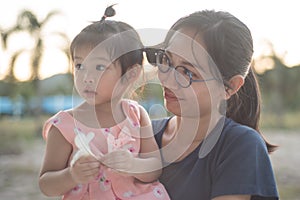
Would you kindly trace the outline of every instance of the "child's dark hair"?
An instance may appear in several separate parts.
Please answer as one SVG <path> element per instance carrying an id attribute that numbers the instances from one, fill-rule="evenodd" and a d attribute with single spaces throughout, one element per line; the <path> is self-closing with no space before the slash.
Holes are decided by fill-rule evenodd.
<path id="1" fill-rule="evenodd" d="M 230 88 L 228 82 L 234 75 L 241 75 L 245 78 L 245 82 L 238 92 L 227 101 L 227 105 L 226 116 L 236 121 L 237 122 L 251 127 L 259 132 L 259 123 L 261 107 L 260 91 L 256 77 L 251 65 L 253 52 L 253 43 L 251 33 L 245 24 L 229 13 L 220 11 L 220 12 L 204 10 L 204 11 L 196 12 L 180 19 L 172 26 L 166 37 L 165 44 L 167 44 L 175 31 L 183 27 L 187 27 L 197 31 L 197 35 L 200 35 L 205 44 L 205 48 L 208 53 L 216 65 L 222 77 L 225 88 Z M 270 144 L 265 140 L 269 153 L 275 150 L 277 146 Z"/>
<path id="2" fill-rule="evenodd" d="M 112 6 L 107 7 L 103 16 L 100 21 L 94 22 L 83 29 L 73 40 L 70 47 L 71 58 L 74 59 L 74 51 L 77 46 L 84 46 L 90 48 L 91 50 L 102 43 L 108 39 L 112 41 L 114 45 L 110 45 L 108 48 L 104 49 L 107 50 L 113 61 L 119 61 L 122 69 L 122 76 L 126 73 L 129 68 L 136 64 L 142 65 L 143 61 L 143 45 L 137 32 L 128 24 L 123 22 L 110 20 L 106 20 L 107 17 L 111 17 L 115 15 L 115 11 L 113 8 L 113 4 Z"/>

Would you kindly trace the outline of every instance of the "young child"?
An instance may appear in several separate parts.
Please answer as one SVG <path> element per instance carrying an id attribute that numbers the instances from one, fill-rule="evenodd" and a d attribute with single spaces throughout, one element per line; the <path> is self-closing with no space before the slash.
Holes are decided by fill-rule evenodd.
<path id="1" fill-rule="evenodd" d="M 43 131 L 43 136 L 47 142 L 45 154 L 40 174 L 39 183 L 41 191 L 48 196 L 58 196 L 63 195 L 63 199 L 102 199 L 106 200 L 127 199 L 134 200 L 143 199 L 169 199 L 168 195 L 162 184 L 156 181 L 161 172 L 161 160 L 159 151 L 152 133 L 151 122 L 145 110 L 133 100 L 125 99 L 123 97 L 133 83 L 140 76 L 143 59 L 143 46 L 137 33 L 131 26 L 123 22 L 106 20 L 106 18 L 114 15 L 115 11 L 109 6 L 101 20 L 86 27 L 73 40 L 70 49 L 74 67 L 74 84 L 78 93 L 85 101 L 73 109 L 61 111 L 46 121 Z"/>

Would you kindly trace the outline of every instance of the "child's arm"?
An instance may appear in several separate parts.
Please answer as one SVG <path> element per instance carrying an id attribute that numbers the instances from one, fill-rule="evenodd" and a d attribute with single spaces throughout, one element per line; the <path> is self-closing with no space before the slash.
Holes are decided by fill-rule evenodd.
<path id="1" fill-rule="evenodd" d="M 69 168 L 68 164 L 72 151 L 72 145 L 67 141 L 56 127 L 52 126 L 49 131 L 46 144 L 46 149 L 42 166 L 39 179 L 39 185 L 41 190 L 45 195 L 50 196 L 59 196 L 64 194 L 73 188 L 80 183 L 85 183 L 95 178 L 99 171 L 99 162 L 95 160 L 92 156 L 87 157 L 83 157 L 77 160 L 73 166 Z"/>
<path id="2" fill-rule="evenodd" d="M 141 134 L 140 132 L 141 137 L 140 152 L 139 157 L 133 157 L 133 155 L 127 151 L 123 150 L 117 150 L 103 156 L 101 161 L 107 166 L 118 171 L 128 173 L 126 174 L 131 175 L 143 182 L 151 182 L 157 180 L 161 173 L 161 169 L 162 167 L 160 153 L 158 147 L 154 138 L 152 130 L 151 121 L 147 113 L 144 108 L 140 106 L 140 110 L 141 118 L 140 122 L 141 128 Z"/>

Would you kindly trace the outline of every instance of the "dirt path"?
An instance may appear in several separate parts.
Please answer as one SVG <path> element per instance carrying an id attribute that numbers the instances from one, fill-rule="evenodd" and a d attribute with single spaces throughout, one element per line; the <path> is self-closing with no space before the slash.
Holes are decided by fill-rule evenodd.
<path id="1" fill-rule="evenodd" d="M 282 131 L 277 131 L 272 133 L 268 133 L 267 136 L 272 143 L 279 145 L 279 149 L 271 155 L 271 161 L 272 161 L 279 190 L 279 193 L 283 200 L 300 200 L 300 174 L 299 170 L 300 162 L 300 131 L 294 131 L 290 132 Z"/>
<path id="2" fill-rule="evenodd" d="M 23 154 L 19 155 L 0 156 L 0 200 L 46 200 L 61 199 L 59 198 L 48 198 L 41 194 L 38 187 L 37 179 L 44 149 L 44 143 L 40 138 L 32 142 Z M 288 196 L 286 193 L 286 189 L 290 186 L 294 188 L 293 194 L 298 197 L 289 196 L 281 199 L 286 200 L 297 200 L 300 195 L 300 175 L 298 167 L 300 164 L 300 132 L 274 131 L 276 132 L 266 132 L 265 134 L 267 138 L 271 143 L 275 143 L 279 145 L 280 149 L 270 156 L 273 164 L 279 188 L 279 192 L 283 195 Z"/>
<path id="3" fill-rule="evenodd" d="M 6 155 L 0 157 L 0 174 L 1 178 L 0 185 L 0 199 L 7 200 L 40 200 L 61 199 L 59 198 L 48 198 L 42 195 L 39 189 L 38 184 L 38 180 L 39 166 L 40 166 L 44 151 L 44 143 L 41 139 L 37 139 L 31 143 L 25 151 L 20 155 Z"/>

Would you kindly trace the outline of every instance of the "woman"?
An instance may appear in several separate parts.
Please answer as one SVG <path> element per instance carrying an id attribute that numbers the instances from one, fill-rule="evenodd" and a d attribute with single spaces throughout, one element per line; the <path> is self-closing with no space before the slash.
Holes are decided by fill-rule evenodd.
<path id="1" fill-rule="evenodd" d="M 205 11 L 193 13 L 178 20 L 171 28 L 166 37 L 164 43 L 155 48 L 156 64 L 158 68 L 158 76 L 162 84 L 166 109 L 174 115 L 170 118 L 153 121 L 153 127 L 157 142 L 160 147 L 164 165 L 163 173 L 160 180 L 165 186 L 172 200 L 211 200 L 278 199 L 277 189 L 271 164 L 268 153 L 274 151 L 276 146 L 269 144 L 263 137 L 258 128 L 260 112 L 260 96 L 258 84 L 251 66 L 253 51 L 253 43 L 251 34 L 246 25 L 234 16 L 227 12 Z M 151 59 L 152 49 L 148 49 L 148 55 Z M 150 63 L 154 63 L 150 58 Z"/>

